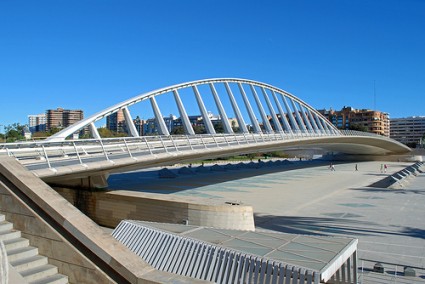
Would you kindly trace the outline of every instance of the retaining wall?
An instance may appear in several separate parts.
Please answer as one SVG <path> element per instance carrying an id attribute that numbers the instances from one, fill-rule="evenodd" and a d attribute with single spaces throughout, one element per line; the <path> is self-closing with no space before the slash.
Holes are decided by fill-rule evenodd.
<path id="1" fill-rule="evenodd" d="M 229 203 L 210 201 L 206 199 L 190 199 L 171 196 L 165 196 L 161 194 L 155 194 L 127 191 L 84 191 L 75 189 L 61 188 L 55 188 L 60 194 L 77 207 L 98 224 L 106 227 L 115 228 L 122 220 L 127 219 L 169 223 L 186 223 L 192 225 L 227 229 L 248 230 L 255 230 L 253 212 L 253 207 L 230 202 Z"/>
<path id="2" fill-rule="evenodd" d="M 48 257 L 50 263 L 57 266 L 60 273 L 69 276 L 69 283 L 168 283 L 172 282 L 181 283 L 192 279 L 156 270 L 137 256 L 108 234 L 40 179 L 26 169 L 14 159 L 9 157 L 0 157 L 0 212 L 6 216 L 7 221 L 12 222 L 15 229 L 20 230 L 25 238 L 29 239 L 32 246 L 38 247 L 39 253 Z"/>

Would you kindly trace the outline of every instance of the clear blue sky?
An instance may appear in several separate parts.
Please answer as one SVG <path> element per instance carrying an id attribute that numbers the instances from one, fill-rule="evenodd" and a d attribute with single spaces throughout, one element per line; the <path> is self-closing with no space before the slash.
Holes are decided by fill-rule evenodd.
<path id="1" fill-rule="evenodd" d="M 425 114 L 425 0 L 355 0 L 207 1 L 145 1 L 131 0 L 44 1 L 0 0 L 0 124 L 27 123 L 27 115 L 42 113 L 47 109 L 59 107 L 84 110 L 86 116 L 141 93 L 181 82 L 216 77 L 239 77 L 265 82 L 290 92 L 316 108 L 330 108 L 339 109 L 344 106 L 376 109 L 387 112 L 394 118 Z"/>

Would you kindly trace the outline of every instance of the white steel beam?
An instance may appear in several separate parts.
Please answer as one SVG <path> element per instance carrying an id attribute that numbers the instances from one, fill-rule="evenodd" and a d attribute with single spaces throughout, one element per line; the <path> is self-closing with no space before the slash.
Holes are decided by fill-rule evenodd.
<path id="1" fill-rule="evenodd" d="M 235 114 L 238 121 L 240 132 L 244 133 L 248 133 L 248 128 L 247 130 L 246 124 L 241 113 L 237 103 L 235 99 L 231 89 L 228 83 L 229 82 L 224 82 L 225 87 L 229 97 L 234 113 Z"/>
<path id="2" fill-rule="evenodd" d="M 319 128 L 322 133 L 327 133 L 327 129 L 325 129 L 325 128 L 321 122 L 321 118 L 315 113 L 313 113 L 313 115 Z"/>
<path id="3" fill-rule="evenodd" d="M 273 133 L 273 131 L 266 114 L 259 98 L 254 86 L 251 83 L 250 87 L 258 108 L 263 121 L 263 124 L 265 128 L 267 133 Z"/>
<path id="4" fill-rule="evenodd" d="M 318 133 L 321 131 L 319 129 L 314 118 L 310 109 L 306 108 L 307 113 L 310 121 L 312 125 L 315 132 Z"/>
<path id="5" fill-rule="evenodd" d="M 215 130 L 209 118 L 208 113 L 206 109 L 201 96 L 196 85 L 194 86 L 192 86 L 193 91 L 195 95 L 198 105 L 199 108 L 201 112 L 201 114 L 203 118 L 203 122 L 206 130 L 208 134 L 216 134 Z"/>
<path id="6" fill-rule="evenodd" d="M 233 131 L 228 119 L 228 117 L 226 113 L 219 97 L 213 83 L 209 83 L 210 88 L 212 93 L 219 112 L 221 120 L 225 133 L 233 133 Z"/>
<path id="7" fill-rule="evenodd" d="M 261 89 L 266 102 L 272 118 L 275 128 L 277 132 L 283 132 L 282 126 L 281 125 L 278 119 L 275 111 L 267 94 L 267 93 L 263 86 Z"/>
<path id="8" fill-rule="evenodd" d="M 132 119 L 131 115 L 127 107 L 122 107 L 126 125 L 132 137 L 139 137 L 139 134 Z"/>
<path id="9" fill-rule="evenodd" d="M 255 133 L 262 133 L 261 129 L 256 118 L 250 103 L 248 99 L 241 83 L 238 83 L 238 86 L 244 102 L 253 127 Z"/>
<path id="10" fill-rule="evenodd" d="M 294 101 L 291 97 L 290 99 L 291 103 L 293 107 L 296 119 L 298 123 L 298 124 L 304 132 L 307 131 L 306 127 L 300 115 L 299 111 L 296 106 Z"/>
<path id="11" fill-rule="evenodd" d="M 323 126 L 326 130 L 328 134 L 332 134 L 332 131 L 329 126 L 324 119 L 322 119 L 320 120 Z"/>
<path id="12" fill-rule="evenodd" d="M 180 117 L 181 120 L 186 134 L 191 135 L 195 135 L 195 133 L 191 124 L 188 116 L 184 107 L 177 89 L 176 89 L 172 91 L 179 111 Z"/>
<path id="13" fill-rule="evenodd" d="M 276 104 L 281 117 L 281 121 L 283 122 L 283 125 L 286 131 L 291 133 L 292 131 L 292 129 L 287 119 L 285 112 L 284 112 L 279 100 L 276 94 L 273 90 L 271 90 L 272 94 L 273 97 Z"/>
<path id="14" fill-rule="evenodd" d="M 151 91 L 146 93 L 140 94 L 136 96 L 109 107 L 86 118 L 47 138 L 46 140 L 52 142 L 65 140 L 69 136 L 87 126 L 91 123 L 94 123 L 104 118 L 119 109 L 133 105 L 156 96 L 172 92 L 173 90 L 186 89 L 195 86 L 222 83 L 228 86 L 229 83 L 236 84 L 243 84 L 254 85 L 277 93 L 285 98 L 290 98 L 295 100 L 306 106 L 308 108 L 314 113 L 319 114 L 315 111 L 307 104 L 294 96 L 280 89 L 270 85 L 260 82 L 245 79 L 233 78 L 215 78 L 213 79 L 209 79 L 187 82 Z M 335 134 L 339 134 L 339 130 L 336 127 L 329 123 L 327 123 L 326 129 Z M 242 116 L 235 111 L 235 115 L 237 115 L 238 121 L 242 131 L 245 131 L 246 125 L 242 121 Z M 289 118 L 293 111 L 288 111 L 287 115 L 289 116 L 288 122 L 293 126 L 290 130 L 295 130 L 300 127 Z M 235 109 L 236 103 L 231 106 Z M 282 121 L 284 121 L 285 116 L 282 116 Z M 283 123 L 285 127 L 287 125 Z"/>
<path id="15" fill-rule="evenodd" d="M 101 139 L 100 135 L 94 123 L 93 122 L 89 124 L 89 128 L 91 136 L 96 139 Z"/>
<path id="16" fill-rule="evenodd" d="M 310 131 L 314 131 L 314 130 L 310 122 L 305 113 L 305 110 L 302 104 L 298 103 L 302 117 L 306 125 L 308 130 Z"/>
<path id="17" fill-rule="evenodd" d="M 169 136 L 169 132 L 167 128 L 160 110 L 156 102 L 155 97 L 151 96 L 153 97 L 150 97 L 150 100 L 154 113 L 157 124 L 159 134 Z"/>
<path id="18" fill-rule="evenodd" d="M 282 96 L 283 101 L 292 125 L 295 131 L 300 131 L 300 129 L 292 113 L 292 111 L 288 104 L 286 100 L 286 96 Z M 294 111 L 296 111 L 295 109 Z"/>

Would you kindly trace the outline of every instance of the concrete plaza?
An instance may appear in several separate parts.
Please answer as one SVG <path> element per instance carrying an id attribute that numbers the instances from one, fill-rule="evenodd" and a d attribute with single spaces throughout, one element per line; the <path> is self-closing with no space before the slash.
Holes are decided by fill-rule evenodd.
<path id="1" fill-rule="evenodd" d="M 365 281 L 375 276 L 364 272 L 365 283 L 389 283 L 385 276 L 393 282 L 402 283 L 425 282 L 425 173 L 409 179 L 402 189 L 393 189 L 368 187 L 372 184 L 412 164 L 399 162 L 387 162 L 388 168 L 386 173 L 381 173 L 381 162 L 357 162 L 358 171 L 355 170 L 355 163 L 335 163 L 335 171 L 330 171 L 328 162 L 302 161 L 279 166 L 255 168 L 242 168 L 235 170 L 199 172 L 194 175 L 182 175 L 172 179 L 159 179 L 157 172 L 141 172 L 115 175 L 110 178 L 110 188 L 143 191 L 162 194 L 170 194 L 180 196 L 196 196 L 252 205 L 255 213 L 256 230 L 273 230 L 287 233 L 338 236 L 345 236 L 359 239 L 359 264 L 367 273 L 377 261 L 382 262 L 387 272 L 372 282 Z M 407 279 L 400 274 L 405 266 L 415 267 L 417 277 Z"/>

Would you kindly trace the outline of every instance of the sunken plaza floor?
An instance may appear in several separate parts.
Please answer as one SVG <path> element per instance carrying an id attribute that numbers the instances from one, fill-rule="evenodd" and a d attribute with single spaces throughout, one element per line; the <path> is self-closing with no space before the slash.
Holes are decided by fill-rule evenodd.
<path id="1" fill-rule="evenodd" d="M 357 162 L 358 171 L 355 171 L 355 163 L 335 163 L 335 171 L 330 171 L 328 162 L 312 161 L 294 161 L 280 166 L 258 168 L 242 167 L 235 169 L 196 172 L 196 164 L 192 168 L 196 174 L 190 175 L 179 175 L 175 178 L 158 178 L 158 169 L 114 175 L 109 178 L 110 189 L 119 190 L 131 190 L 169 195 L 198 197 L 228 201 L 250 205 L 254 207 L 256 231 L 271 230 L 286 233 L 308 235 L 358 238 L 358 249 L 359 267 L 364 272 L 359 275 L 365 283 L 425 283 L 425 172 L 415 177 L 409 177 L 399 189 L 370 187 L 370 185 L 412 164 L 407 162 L 387 162 L 388 168 L 386 173 L 381 173 L 380 169 L 383 162 Z M 417 276 L 413 278 L 403 277 L 403 266 L 414 267 Z M 376 262 L 381 262 L 385 268 L 385 273 L 381 275 L 370 272 Z M 168 169 L 177 172 L 182 165 L 177 165 Z"/>

